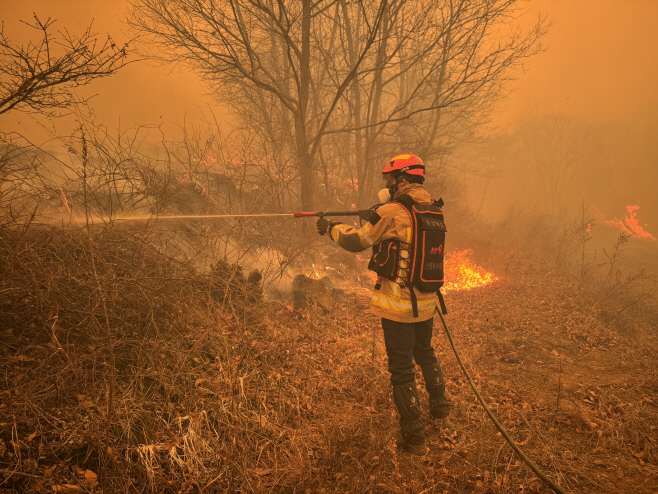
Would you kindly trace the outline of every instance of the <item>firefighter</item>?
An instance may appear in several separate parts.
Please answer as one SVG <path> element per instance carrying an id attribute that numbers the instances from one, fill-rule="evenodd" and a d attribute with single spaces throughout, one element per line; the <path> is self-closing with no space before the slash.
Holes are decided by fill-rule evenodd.
<path id="1" fill-rule="evenodd" d="M 372 294 L 370 311 L 381 318 L 394 401 L 400 415 L 400 433 L 397 437 L 400 446 L 417 455 L 424 455 L 427 450 L 425 442 L 425 428 L 421 415 L 415 377 L 414 360 L 420 366 L 429 396 L 429 415 L 443 428 L 451 427 L 449 416 L 450 405 L 445 395 L 445 382 L 431 342 L 433 326 L 433 319 L 438 297 L 436 292 L 423 292 L 408 286 L 402 278 L 414 260 L 410 258 L 409 247 L 413 235 L 411 215 L 401 203 L 392 201 L 411 198 L 418 205 L 430 205 L 435 204 L 423 184 L 425 179 L 425 167 L 418 155 L 404 154 L 393 157 L 385 166 L 382 172 L 388 193 L 388 202 L 378 208 L 365 225 L 358 230 L 348 225 L 329 221 L 323 217 L 317 220 L 318 234 L 326 234 L 343 248 L 352 252 L 360 252 L 372 247 L 374 252 L 381 252 L 381 246 L 392 243 L 400 248 L 396 268 L 401 276 L 393 280 L 379 275 Z M 373 269 L 379 265 L 373 259 L 368 268 Z"/>

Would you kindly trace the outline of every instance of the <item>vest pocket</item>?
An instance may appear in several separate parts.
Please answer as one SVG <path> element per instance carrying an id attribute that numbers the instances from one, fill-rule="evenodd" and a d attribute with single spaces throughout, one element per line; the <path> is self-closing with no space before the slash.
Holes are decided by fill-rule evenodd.
<path id="1" fill-rule="evenodd" d="M 373 246 L 373 255 L 368 265 L 368 269 L 373 271 L 382 277 L 391 280 L 397 279 L 400 257 L 400 245 L 398 239 L 389 239 Z"/>

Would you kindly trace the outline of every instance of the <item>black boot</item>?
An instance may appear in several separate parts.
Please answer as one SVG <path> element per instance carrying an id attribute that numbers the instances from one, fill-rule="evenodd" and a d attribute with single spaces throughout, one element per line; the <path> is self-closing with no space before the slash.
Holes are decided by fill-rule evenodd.
<path id="1" fill-rule="evenodd" d="M 393 385 L 393 394 L 394 402 L 400 414 L 400 426 L 403 445 L 410 452 L 417 455 L 424 455 L 427 450 L 425 444 L 425 427 L 421 417 L 418 395 L 415 381 L 409 383 L 400 385 Z"/>
<path id="2" fill-rule="evenodd" d="M 440 365 L 438 362 L 433 364 L 421 366 L 421 368 L 429 398 L 429 402 L 430 416 L 434 419 L 444 419 L 448 418 L 450 409 L 450 404 L 448 400 L 445 396 L 445 382 L 443 378 Z"/>

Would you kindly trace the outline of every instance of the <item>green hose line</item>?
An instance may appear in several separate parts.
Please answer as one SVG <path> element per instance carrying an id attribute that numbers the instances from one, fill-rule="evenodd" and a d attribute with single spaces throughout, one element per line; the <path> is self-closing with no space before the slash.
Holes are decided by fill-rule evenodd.
<path id="1" fill-rule="evenodd" d="M 516 453 L 537 476 L 556 493 L 561 494 L 566 494 L 563 490 L 543 473 L 535 463 L 526 456 L 500 423 L 486 403 L 484 399 L 479 392 L 469 373 L 466 369 L 454 344 L 452 337 L 441 311 L 437 310 L 442 322 L 451 346 L 459 364 L 476 396 L 482 406 L 489 417 L 505 439 Z"/>

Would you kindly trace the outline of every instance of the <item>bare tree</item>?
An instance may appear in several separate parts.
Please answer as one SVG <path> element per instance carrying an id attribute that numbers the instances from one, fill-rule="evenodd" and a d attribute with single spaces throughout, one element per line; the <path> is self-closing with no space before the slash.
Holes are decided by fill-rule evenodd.
<path id="1" fill-rule="evenodd" d="M 349 132 L 354 134 L 359 201 L 363 206 L 375 187 L 375 178 L 382 161 L 391 154 L 403 150 L 420 154 L 428 163 L 437 162 L 457 138 L 468 133 L 487 116 L 508 80 L 512 78 L 511 70 L 542 49 L 539 42 L 546 29 L 545 19 L 539 18 L 525 29 L 519 29 L 516 20 L 520 10 L 512 0 L 483 1 L 432 1 L 393 1 L 383 20 L 383 34 L 374 53 L 373 70 L 362 74 L 353 92 L 360 90 L 363 94 L 353 96 L 351 117 L 339 123 L 328 132 Z"/>
<path id="2" fill-rule="evenodd" d="M 37 43 L 31 41 L 25 46 L 14 45 L 4 32 L 4 23 L 0 32 L 0 115 L 14 109 L 41 113 L 50 116 L 56 116 L 72 104 L 79 101 L 71 91 L 77 87 L 85 85 L 96 79 L 111 75 L 127 63 L 127 44 L 121 47 L 117 46 L 110 37 L 101 44 L 89 26 L 81 36 L 75 36 L 66 31 L 60 31 L 55 35 L 50 34 L 55 20 L 49 19 L 43 22 L 34 14 L 34 23 L 23 23 L 40 32 L 41 38 Z"/>
<path id="3" fill-rule="evenodd" d="M 490 208 L 490 193 L 492 184 L 503 177 L 508 176 L 512 173 L 513 168 L 511 164 L 517 162 L 518 147 L 514 137 L 506 134 L 483 137 L 460 147 L 454 154 L 452 164 L 455 169 L 464 176 L 464 180 L 469 190 L 470 199 L 470 205 L 475 216 L 480 218 L 485 210 Z"/>
<path id="4" fill-rule="evenodd" d="M 551 212 L 556 213 L 567 189 L 571 183 L 582 161 L 587 141 L 588 132 L 581 123 L 560 113 L 546 113 L 548 114 L 527 116 L 522 119 L 519 125 L 520 146 L 525 155 L 526 164 L 530 175 L 535 177 L 544 191 L 547 203 Z"/>
<path id="5" fill-rule="evenodd" d="M 315 160 L 322 139 L 336 106 L 357 75 L 360 66 L 379 35 L 381 21 L 389 0 L 368 0 L 359 2 L 360 13 L 368 27 L 365 31 L 366 37 L 351 64 L 339 59 L 328 59 L 326 46 L 332 44 L 336 23 L 335 17 L 330 14 L 336 3 L 330 0 L 135 0 L 130 19 L 131 25 L 156 45 L 163 60 L 186 63 L 199 70 L 206 80 L 213 84 L 219 96 L 235 106 L 244 107 L 245 100 L 254 103 L 250 108 L 255 115 L 260 113 L 264 126 L 278 145 L 281 141 L 276 137 L 281 131 L 270 126 L 273 112 L 281 112 L 281 121 L 287 123 L 300 181 L 300 201 L 303 208 L 311 208 L 316 193 Z"/>
<path id="6" fill-rule="evenodd" d="M 391 0 L 382 14 L 381 32 L 361 63 L 354 81 L 338 103 L 323 137 L 318 156 L 327 199 L 366 206 L 378 185 L 377 172 L 385 159 L 404 150 L 422 155 L 435 175 L 452 146 L 467 135 L 486 117 L 512 75 L 512 69 L 542 49 L 539 42 L 546 28 L 543 17 L 521 30 L 515 22 L 520 10 L 510 1 L 455 1 Z M 316 102 L 323 100 L 322 91 L 334 94 L 331 85 L 341 81 L 332 74 L 340 64 L 354 66 L 370 28 L 358 3 L 338 0 L 335 6 L 325 12 L 328 22 L 313 35 L 325 40 L 318 45 L 326 63 L 313 67 L 312 84 Z M 273 104 L 263 104 L 254 96 L 240 100 L 239 115 L 250 123 L 251 128 L 273 129 L 277 137 L 270 138 L 271 129 L 261 135 L 280 148 L 292 138 L 284 132 L 291 127 L 283 112 L 275 112 Z M 309 110 L 314 119 L 321 118 L 322 105 L 313 104 Z M 230 95 L 233 102 L 240 96 Z M 343 190 L 338 198 L 336 190 Z"/>
<path id="7" fill-rule="evenodd" d="M 365 0 L 353 3 L 342 0 L 135 0 L 130 22 L 139 33 L 148 37 L 162 61 L 185 63 L 200 71 L 219 99 L 233 107 L 259 151 L 266 149 L 279 168 L 289 160 L 296 162 L 302 207 L 310 208 L 318 195 L 317 179 L 324 181 L 326 194 L 350 184 L 354 190 L 352 201 L 364 204 L 375 187 L 376 170 L 387 154 L 405 149 L 431 160 L 449 147 L 450 138 L 482 119 L 510 76 L 510 70 L 541 49 L 538 42 L 546 27 L 542 19 L 522 30 L 515 22 L 519 12 L 513 0 Z"/>

